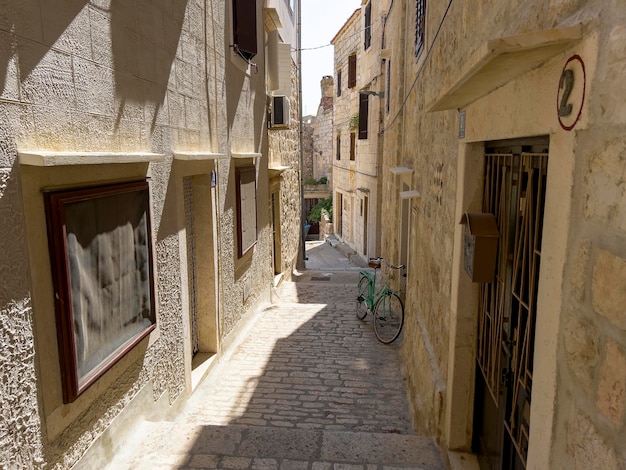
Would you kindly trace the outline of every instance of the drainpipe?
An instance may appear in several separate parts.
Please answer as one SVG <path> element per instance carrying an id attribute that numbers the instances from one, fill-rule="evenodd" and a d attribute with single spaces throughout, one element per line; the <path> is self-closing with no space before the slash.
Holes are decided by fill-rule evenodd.
<path id="1" fill-rule="evenodd" d="M 304 227 L 305 223 L 304 216 L 304 186 L 303 169 L 304 165 L 303 146 L 303 117 L 302 94 L 302 61 L 301 38 L 301 4 L 302 0 L 297 1 L 297 56 L 298 78 L 299 119 L 299 156 L 300 166 L 299 170 L 300 190 L 301 213 L 300 234 L 300 246 L 297 267 L 299 269 L 305 269 L 306 254 L 305 241 L 305 232 Z"/>

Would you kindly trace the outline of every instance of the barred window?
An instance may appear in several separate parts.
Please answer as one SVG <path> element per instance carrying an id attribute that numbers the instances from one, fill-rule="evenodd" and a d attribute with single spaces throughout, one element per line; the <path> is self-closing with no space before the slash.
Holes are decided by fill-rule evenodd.
<path id="1" fill-rule="evenodd" d="M 415 53 L 415 57 L 418 58 L 423 50 L 425 41 L 425 28 L 426 6 L 426 0 L 416 0 L 416 14 Z"/>

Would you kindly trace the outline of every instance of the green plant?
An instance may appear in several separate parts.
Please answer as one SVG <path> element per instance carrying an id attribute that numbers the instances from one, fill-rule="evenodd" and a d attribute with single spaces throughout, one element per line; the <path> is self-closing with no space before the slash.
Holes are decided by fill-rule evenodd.
<path id="1" fill-rule="evenodd" d="M 307 179 L 306 179 L 304 183 L 306 185 L 317 185 L 318 183 L 318 182 L 315 178 L 311 177 Z"/>
<path id="2" fill-rule="evenodd" d="M 318 184 L 322 185 L 323 184 L 327 184 L 328 182 L 328 178 L 325 176 L 321 177 L 318 181 Z"/>
<path id="3" fill-rule="evenodd" d="M 323 214 L 328 214 L 330 220 L 332 221 L 333 204 L 332 203 L 332 196 L 328 198 L 321 201 L 313 207 L 309 216 L 308 220 L 316 222 L 320 222 Z"/>

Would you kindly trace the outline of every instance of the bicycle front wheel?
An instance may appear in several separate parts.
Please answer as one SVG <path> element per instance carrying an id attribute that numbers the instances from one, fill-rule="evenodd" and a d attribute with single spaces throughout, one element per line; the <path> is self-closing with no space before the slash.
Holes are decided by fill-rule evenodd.
<path id="1" fill-rule="evenodd" d="M 367 304 L 366 299 L 369 295 L 369 281 L 364 275 L 360 280 L 358 286 L 358 296 L 356 302 L 356 314 L 358 319 L 363 320 L 367 314 Z"/>
<path id="2" fill-rule="evenodd" d="M 402 329 L 404 320 L 404 308 L 401 300 L 398 295 L 392 292 L 388 292 L 380 297 L 374 309 L 374 331 L 377 338 L 384 344 L 389 344 L 398 338 Z"/>

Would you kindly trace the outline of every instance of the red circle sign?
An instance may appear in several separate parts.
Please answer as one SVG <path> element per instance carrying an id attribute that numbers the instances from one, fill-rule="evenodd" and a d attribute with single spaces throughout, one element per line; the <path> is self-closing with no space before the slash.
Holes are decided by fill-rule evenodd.
<path id="1" fill-rule="evenodd" d="M 574 55 L 567 60 L 560 76 L 557 97 L 557 114 L 559 123 L 563 129 L 568 131 L 572 130 L 579 120 L 581 116 L 585 98 L 586 86 L 586 74 L 584 62 L 579 55 Z"/>

